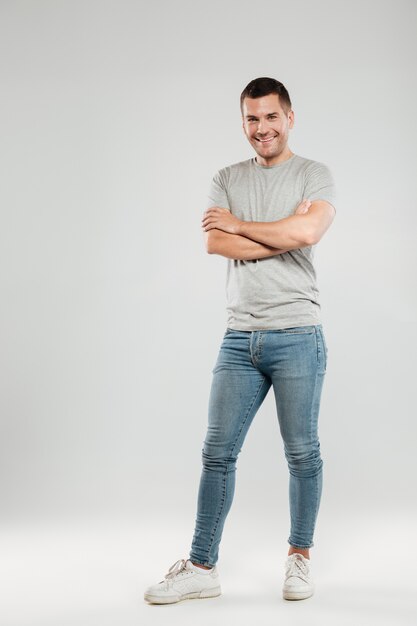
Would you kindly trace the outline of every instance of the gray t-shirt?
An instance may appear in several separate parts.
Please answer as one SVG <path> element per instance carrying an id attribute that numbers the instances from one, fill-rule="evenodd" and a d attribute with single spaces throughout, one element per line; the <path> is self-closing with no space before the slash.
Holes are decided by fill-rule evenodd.
<path id="1" fill-rule="evenodd" d="M 321 323 L 319 296 L 313 262 L 314 246 L 309 246 L 264 259 L 245 261 L 228 259 L 226 288 L 228 317 L 227 326 L 232 329 L 243 330 L 281 329 Z M 293 215 L 297 207 L 304 198 L 312 200 L 326 200 L 334 206 L 335 192 L 333 177 L 328 167 L 322 163 L 294 155 L 280 164 L 268 167 L 258 164 L 255 158 L 233 164 L 221 169 L 214 175 L 208 195 L 207 208 L 215 205 L 229 209 L 238 218 L 247 221 L 274 221 Z"/>

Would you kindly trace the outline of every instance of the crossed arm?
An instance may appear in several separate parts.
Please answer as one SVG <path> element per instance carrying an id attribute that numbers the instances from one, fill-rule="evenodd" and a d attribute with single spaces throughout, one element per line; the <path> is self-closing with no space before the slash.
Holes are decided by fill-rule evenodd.
<path id="1" fill-rule="evenodd" d="M 335 210 L 329 202 L 321 200 L 303 201 L 297 208 L 294 215 L 274 222 L 251 222 L 239 220 L 227 209 L 219 207 L 211 207 L 205 212 L 202 222 L 202 226 L 205 233 L 207 252 L 211 254 L 219 254 L 231 259 L 250 260 L 265 258 L 277 255 L 295 249 L 310 246 L 318 242 L 330 226 L 334 218 Z"/>

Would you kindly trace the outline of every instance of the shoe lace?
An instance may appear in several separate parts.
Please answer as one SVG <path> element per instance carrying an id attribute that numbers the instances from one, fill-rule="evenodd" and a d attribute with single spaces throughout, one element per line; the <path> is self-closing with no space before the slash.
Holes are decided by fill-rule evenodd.
<path id="1" fill-rule="evenodd" d="M 180 559 L 173 564 L 169 569 L 168 573 L 165 576 L 163 581 L 159 581 L 162 583 L 164 582 L 167 589 L 177 575 L 182 572 L 186 570 L 186 565 L 187 559 Z"/>
<path id="2" fill-rule="evenodd" d="M 173 578 L 178 574 L 184 570 L 186 569 L 186 559 L 181 559 L 177 561 L 169 568 L 169 572 L 165 575 L 165 579 L 169 579 Z"/>
<path id="3" fill-rule="evenodd" d="M 294 576 L 299 578 L 308 583 L 309 581 L 308 574 L 309 576 L 309 571 L 308 564 L 301 558 L 297 556 L 293 558 L 288 559 L 287 564 L 286 577 L 288 578 Z"/>

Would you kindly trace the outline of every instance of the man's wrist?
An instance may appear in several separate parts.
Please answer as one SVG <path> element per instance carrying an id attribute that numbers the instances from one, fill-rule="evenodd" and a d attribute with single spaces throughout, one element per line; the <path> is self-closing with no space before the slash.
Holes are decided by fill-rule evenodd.
<path id="1" fill-rule="evenodd" d="M 244 232 L 245 224 L 247 224 L 248 223 L 242 220 L 238 220 L 240 221 L 238 222 L 235 230 L 235 234 L 242 236 L 246 236 Z"/>

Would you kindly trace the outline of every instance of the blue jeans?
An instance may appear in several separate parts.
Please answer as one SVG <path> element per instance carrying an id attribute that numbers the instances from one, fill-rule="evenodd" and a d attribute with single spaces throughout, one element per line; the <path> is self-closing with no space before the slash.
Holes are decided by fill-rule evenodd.
<path id="1" fill-rule="evenodd" d="M 209 566 L 216 565 L 225 520 L 232 504 L 234 494 L 236 461 L 252 421 L 272 385 L 274 392 L 280 430 L 289 471 L 290 534 L 287 542 L 300 549 L 313 547 L 313 537 L 322 491 L 322 463 L 318 433 L 318 418 L 322 386 L 327 364 L 327 349 L 322 324 L 276 330 L 242 331 L 226 329 L 214 370 L 209 402 L 208 427 L 202 451 L 202 471 L 198 495 L 196 524 L 189 557 L 193 562 Z"/>

